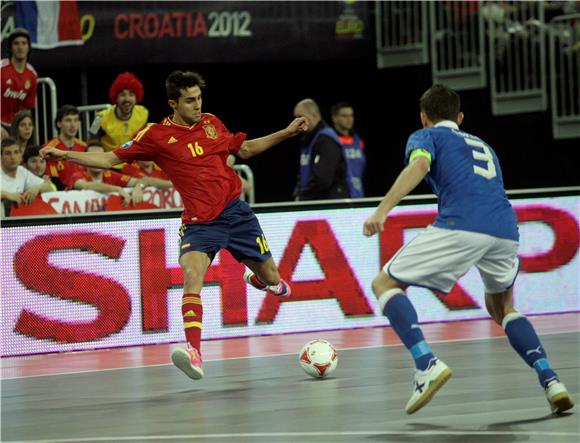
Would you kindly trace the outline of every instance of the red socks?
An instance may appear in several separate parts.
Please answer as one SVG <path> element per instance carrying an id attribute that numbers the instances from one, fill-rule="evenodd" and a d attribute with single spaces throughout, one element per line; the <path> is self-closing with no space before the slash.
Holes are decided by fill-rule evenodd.
<path id="1" fill-rule="evenodd" d="M 260 281 L 258 277 L 254 274 L 252 274 L 249 278 L 251 285 L 258 289 L 263 290 L 266 288 L 266 285 Z"/>
<path id="2" fill-rule="evenodd" d="M 187 342 L 194 348 L 200 351 L 200 346 L 203 310 L 201 299 L 199 294 L 184 294 L 182 300 L 182 312 L 185 334 Z"/>

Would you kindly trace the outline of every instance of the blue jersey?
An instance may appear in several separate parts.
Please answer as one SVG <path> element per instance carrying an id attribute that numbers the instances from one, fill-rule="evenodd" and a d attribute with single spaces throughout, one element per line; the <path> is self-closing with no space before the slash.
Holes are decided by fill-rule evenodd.
<path id="1" fill-rule="evenodd" d="M 438 198 L 438 213 L 434 226 L 441 228 L 462 230 L 481 233 L 512 240 L 518 241 L 519 237 L 516 216 L 505 193 L 500 166 L 496 155 L 492 148 L 476 136 L 460 131 L 457 125 L 450 121 L 439 122 L 434 128 L 425 128 L 412 133 L 406 145 L 405 163 L 408 163 L 412 150 L 421 149 L 429 152 L 431 156 L 431 167 L 426 179 Z"/>

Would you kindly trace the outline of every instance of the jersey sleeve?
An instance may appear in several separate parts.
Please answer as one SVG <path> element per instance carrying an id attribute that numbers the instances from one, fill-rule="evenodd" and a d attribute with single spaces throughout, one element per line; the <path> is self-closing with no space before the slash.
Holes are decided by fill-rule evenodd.
<path id="1" fill-rule="evenodd" d="M 79 170 L 78 170 L 73 173 L 63 182 L 66 187 L 70 190 L 74 190 L 74 184 L 79 180 L 87 180 L 87 178 L 83 171 Z"/>
<path id="2" fill-rule="evenodd" d="M 230 153 L 235 155 L 240 149 L 247 136 L 247 134 L 242 132 L 240 132 L 233 135 L 231 135 L 231 137 L 229 141 L 228 150 Z"/>
<path id="3" fill-rule="evenodd" d="M 121 173 L 132 177 L 140 178 L 146 176 L 146 174 L 141 170 L 132 164 L 125 164 L 121 170 Z"/>
<path id="4" fill-rule="evenodd" d="M 151 125 L 149 125 L 136 134 L 134 138 L 113 151 L 112 151 L 121 161 L 128 163 L 138 160 L 154 160 L 158 152 L 157 148 L 152 135 Z"/>
<path id="5" fill-rule="evenodd" d="M 106 176 L 104 180 L 105 183 L 121 187 L 127 187 L 129 181 L 133 178 L 128 175 L 119 173 L 115 171 L 107 171 Z"/>
<path id="6" fill-rule="evenodd" d="M 228 152 L 233 155 L 237 154 L 243 143 L 247 137 L 247 133 L 239 132 L 235 134 L 231 133 L 220 119 L 212 115 L 214 123 L 221 127 L 222 135 L 228 142 Z"/>
<path id="7" fill-rule="evenodd" d="M 435 149 L 431 133 L 428 129 L 421 129 L 411 134 L 407 142 L 405 154 L 405 165 L 409 164 L 411 156 L 414 150 L 419 150 L 426 151 L 430 156 L 431 162 L 435 161 L 436 156 Z"/>

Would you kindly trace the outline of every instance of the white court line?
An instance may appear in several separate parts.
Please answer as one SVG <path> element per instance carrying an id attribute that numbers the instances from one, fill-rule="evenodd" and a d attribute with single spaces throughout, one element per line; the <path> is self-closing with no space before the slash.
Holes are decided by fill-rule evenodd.
<path id="1" fill-rule="evenodd" d="M 236 433 L 206 434 L 142 436 L 108 437 L 69 439 L 30 440 L 20 441 L 9 441 L 5 443 L 71 443 L 125 441 L 185 440 L 204 439 L 214 439 L 269 438 L 284 437 L 293 438 L 316 437 L 383 436 L 488 436 L 519 436 L 530 437 L 534 436 L 545 437 L 579 437 L 580 433 L 574 432 L 552 432 L 530 431 L 448 431 L 396 431 L 378 430 L 373 431 L 329 432 L 290 432 L 268 433 Z"/>
<path id="2" fill-rule="evenodd" d="M 155 367 L 172 366 L 172 363 L 130 366 L 114 368 L 96 369 L 91 369 L 78 371 L 62 372 L 54 374 L 45 374 L 25 376 L 5 377 L 0 378 L 1 381 L 5 381 L 19 379 L 46 377 L 65 375 L 73 375 L 98 372 L 103 372 L 121 370 L 150 368 Z M 292 355 L 298 355 L 298 351 L 285 353 L 262 355 L 254 355 L 239 357 L 232 357 L 212 359 L 204 359 L 204 362 L 209 362 L 247 359 L 277 357 Z M 440 340 L 430 340 L 428 344 L 439 343 L 447 343 L 501 339 L 507 336 L 503 336 L 489 337 L 471 338 Z M 335 348 L 339 351 L 343 351 L 363 349 L 368 349 L 404 346 L 400 343 L 398 344 L 388 344 L 354 347 L 349 347 Z M 571 333 L 578 333 L 580 331 L 576 330 L 569 330 L 539 334 L 540 337 L 544 336 Z M 94 349 L 96 350 L 78 351 L 79 352 L 86 352 L 99 351 L 104 349 Z M 320 331 L 322 335 L 326 331 Z"/>

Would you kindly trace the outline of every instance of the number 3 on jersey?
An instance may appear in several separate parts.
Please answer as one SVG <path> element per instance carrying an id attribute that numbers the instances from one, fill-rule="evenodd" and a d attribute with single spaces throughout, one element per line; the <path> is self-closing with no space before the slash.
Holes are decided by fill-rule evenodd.
<path id="1" fill-rule="evenodd" d="M 492 152 L 486 144 L 480 141 L 467 138 L 464 138 L 465 142 L 473 148 L 472 153 L 474 159 L 485 162 L 487 166 L 483 167 L 476 165 L 473 166 L 474 173 L 484 177 L 489 180 L 494 178 L 497 174 L 493 156 Z M 479 150 L 474 148 L 477 148 L 483 150 L 483 153 Z"/>
<path id="2" fill-rule="evenodd" d="M 203 147 L 202 147 L 196 140 L 195 145 L 189 142 L 187 146 L 191 153 L 193 157 L 195 157 L 203 155 L 204 153 Z"/>

